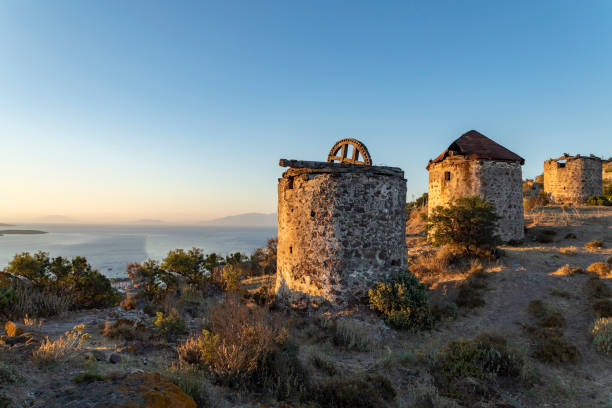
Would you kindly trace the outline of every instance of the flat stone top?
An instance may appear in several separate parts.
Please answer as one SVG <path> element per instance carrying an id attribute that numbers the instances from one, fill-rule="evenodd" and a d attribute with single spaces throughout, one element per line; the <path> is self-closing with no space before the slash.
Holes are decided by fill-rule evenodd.
<path id="1" fill-rule="evenodd" d="M 404 173 L 402 169 L 397 167 L 362 165 L 357 165 L 340 163 L 296 160 L 280 159 L 279 165 L 282 167 L 287 167 L 291 168 L 287 172 L 288 175 L 296 175 L 310 173 L 366 173 L 378 175 L 384 175 L 404 178 Z"/>

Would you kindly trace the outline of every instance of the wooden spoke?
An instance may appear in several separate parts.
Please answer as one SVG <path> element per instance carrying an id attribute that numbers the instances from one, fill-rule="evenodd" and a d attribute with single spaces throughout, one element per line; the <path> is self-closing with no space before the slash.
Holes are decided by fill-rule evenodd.
<path id="1" fill-rule="evenodd" d="M 347 164 L 364 165 L 371 165 L 372 163 L 369 153 L 365 145 L 356 139 L 349 138 L 340 140 L 331 148 L 327 161 L 330 162 L 335 162 Z M 348 158 L 348 151 L 350 145 L 353 149 L 352 156 Z"/>

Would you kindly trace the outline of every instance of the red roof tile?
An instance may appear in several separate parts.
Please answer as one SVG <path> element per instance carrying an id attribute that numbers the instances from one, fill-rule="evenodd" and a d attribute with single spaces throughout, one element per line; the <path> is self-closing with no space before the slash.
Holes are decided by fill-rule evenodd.
<path id="1" fill-rule="evenodd" d="M 517 161 L 524 165 L 524 159 L 511 151 L 502 146 L 475 130 L 470 130 L 456 140 L 443 152 L 431 162 L 436 163 L 443 160 L 452 152 L 455 154 L 462 155 L 470 159 L 480 159 L 502 161 Z"/>

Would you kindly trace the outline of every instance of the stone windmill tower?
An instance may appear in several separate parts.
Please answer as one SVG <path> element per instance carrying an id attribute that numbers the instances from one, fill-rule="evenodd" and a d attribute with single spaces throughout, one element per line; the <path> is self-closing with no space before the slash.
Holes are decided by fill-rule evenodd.
<path id="1" fill-rule="evenodd" d="M 521 241 L 524 237 L 524 228 L 522 186 L 522 167 L 524 159 L 475 130 L 471 130 L 457 139 L 434 160 L 430 160 L 427 166 L 429 173 L 429 186 L 428 209 L 430 213 L 434 207 L 448 205 L 457 198 L 471 196 L 478 196 L 494 205 L 498 214 L 501 218 L 498 222 L 498 234 L 503 241 Z"/>
<path id="2" fill-rule="evenodd" d="M 327 162 L 280 160 L 280 166 L 289 168 L 278 181 L 278 235 L 276 292 L 279 300 L 291 305 L 318 304 L 327 301 L 338 308 L 366 299 L 368 290 L 376 282 L 407 268 L 407 251 L 405 237 L 405 226 L 406 182 L 403 171 L 398 168 L 371 165 L 371 159 L 366 147 L 355 139 L 342 139 L 332 147 Z"/>

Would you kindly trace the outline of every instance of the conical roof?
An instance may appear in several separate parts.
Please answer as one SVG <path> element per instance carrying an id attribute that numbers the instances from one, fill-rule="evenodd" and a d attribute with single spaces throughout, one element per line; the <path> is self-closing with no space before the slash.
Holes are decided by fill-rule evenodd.
<path id="1" fill-rule="evenodd" d="M 517 161 L 524 165 L 524 159 L 518 155 L 502 146 L 479 132 L 475 130 L 470 130 L 457 139 L 441 154 L 429 163 L 436 163 L 443 160 L 452 153 L 458 155 L 462 155 L 470 159 L 480 159 L 502 161 Z"/>

